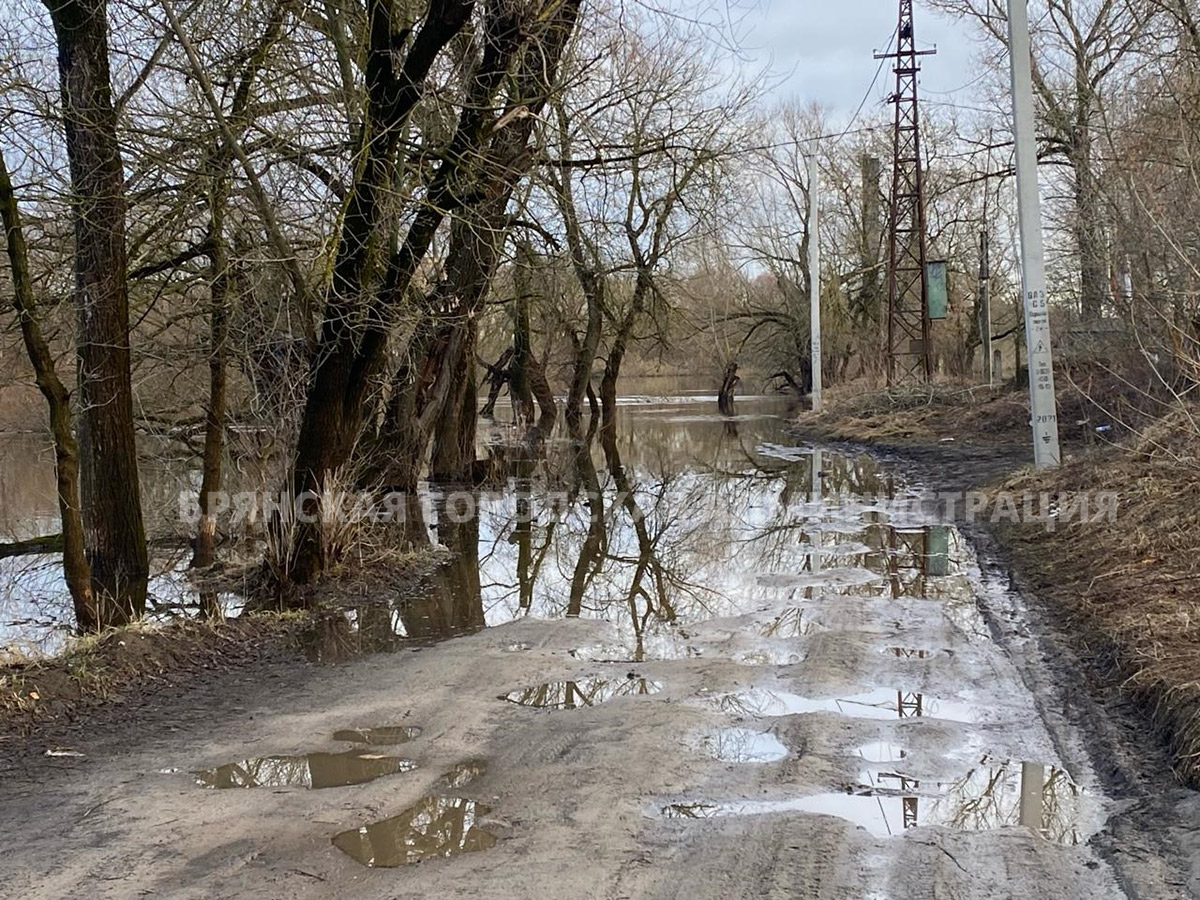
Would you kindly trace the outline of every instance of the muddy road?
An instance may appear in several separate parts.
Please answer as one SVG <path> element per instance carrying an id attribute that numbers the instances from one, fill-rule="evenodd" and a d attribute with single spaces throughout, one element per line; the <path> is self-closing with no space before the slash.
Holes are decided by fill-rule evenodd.
<path id="1" fill-rule="evenodd" d="M 717 418 L 711 397 L 627 402 L 618 439 L 584 460 L 552 441 L 546 461 L 503 493 L 480 497 L 476 516 L 451 515 L 435 496 L 427 513 L 431 535 L 458 555 L 420 594 L 382 618 L 352 611 L 345 629 L 428 639 L 341 662 L 334 646 L 316 654 L 326 665 L 272 659 L 42 734 L 0 772 L 0 821 L 10 839 L 0 862 L 0 896 L 29 900 L 146 898 L 607 898 L 1093 898 L 1193 896 L 1200 885 L 1200 800 L 1174 785 L 1153 741 L 1118 704 L 1098 703 L 1052 623 L 1010 587 L 1002 567 L 919 499 L 936 489 L 866 455 L 795 444 L 772 402 L 743 400 L 736 420 Z"/>

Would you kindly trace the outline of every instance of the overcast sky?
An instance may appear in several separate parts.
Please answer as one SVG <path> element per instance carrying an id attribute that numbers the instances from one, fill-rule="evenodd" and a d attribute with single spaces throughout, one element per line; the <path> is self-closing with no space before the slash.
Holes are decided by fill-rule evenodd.
<path id="1" fill-rule="evenodd" d="M 778 92 L 783 96 L 793 95 L 803 101 L 816 101 L 847 117 L 852 115 L 869 87 L 879 64 L 872 56 L 873 49 L 883 51 L 898 21 L 897 0 L 757 0 L 754 4 L 743 2 L 740 32 L 745 53 L 763 63 L 773 60 L 773 69 L 788 76 Z M 915 14 L 915 33 L 920 47 L 937 45 L 938 55 L 922 59 L 922 90 L 930 93 L 931 99 L 969 84 L 974 76 L 973 59 L 978 50 L 970 26 L 943 17 L 918 5 Z M 895 77 L 888 65 L 868 101 L 868 107 L 893 90 Z M 955 99 L 968 100 L 970 89 L 960 91 Z"/>

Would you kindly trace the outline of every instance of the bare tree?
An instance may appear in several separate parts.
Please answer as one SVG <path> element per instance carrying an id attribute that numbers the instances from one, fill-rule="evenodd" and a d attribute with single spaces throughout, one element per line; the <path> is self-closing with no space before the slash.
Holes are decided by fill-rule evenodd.
<path id="1" fill-rule="evenodd" d="M 71 175 L 75 230 L 76 303 L 79 319 L 79 366 L 81 498 L 98 626 L 121 624 L 137 618 L 144 612 L 149 567 L 140 497 L 131 387 L 124 179 L 109 73 L 107 5 L 103 0 L 45 0 L 57 37 L 62 113 Z"/>

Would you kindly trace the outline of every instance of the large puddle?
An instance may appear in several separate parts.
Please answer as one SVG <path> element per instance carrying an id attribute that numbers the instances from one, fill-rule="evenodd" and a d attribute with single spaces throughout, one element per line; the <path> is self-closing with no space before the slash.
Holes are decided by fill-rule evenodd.
<path id="1" fill-rule="evenodd" d="M 496 842 L 496 836 L 479 825 L 479 819 L 490 813 L 491 808 L 475 800 L 430 795 L 397 815 L 362 827 L 341 832 L 332 838 L 333 845 L 364 865 L 371 867 L 398 867 L 417 863 L 432 858 L 441 858 L 492 848 Z"/>
<path id="2" fill-rule="evenodd" d="M 475 515 L 462 520 L 448 512 L 443 494 L 429 489 L 411 511 L 407 531 L 453 552 L 453 561 L 432 575 L 428 585 L 382 610 L 375 600 L 347 609 L 313 636 L 313 659 L 335 661 L 353 653 L 396 648 L 398 638 L 436 639 L 529 617 L 576 616 L 610 622 L 615 637 L 601 647 L 580 649 L 581 658 L 630 661 L 703 657 L 713 651 L 689 626 L 719 618 L 764 612 L 762 643 L 740 648 L 742 662 L 762 665 L 799 664 L 804 653 L 774 641 L 824 630 L 820 602 L 833 598 L 940 597 L 969 623 L 974 613 L 969 582 L 958 565 L 966 552 L 955 531 L 949 538 L 949 576 L 934 575 L 928 564 L 932 547 L 945 545 L 937 519 L 914 518 L 905 503 L 920 494 L 870 457 L 794 446 L 783 431 L 787 406 L 777 397 L 744 397 L 733 419 L 719 416 L 712 394 L 695 393 L 669 397 L 632 396 L 618 406 L 616 436 L 598 437 L 585 453 L 557 434 L 547 441 L 545 454 L 501 490 L 474 494 Z M 69 623 L 70 605 L 50 559 L 7 560 L 0 574 L 0 643 L 53 644 Z M 0 539 L 53 530 L 53 477 L 36 455 L 15 440 L 0 444 L 0 495 L 14 494 L 0 523 Z M 162 561 L 160 577 L 150 585 L 154 618 L 194 613 L 181 558 Z M 147 496 L 170 512 L 196 473 L 160 465 L 146 468 Z M 480 455 L 513 441 L 515 432 L 502 420 L 480 423 Z"/>
<path id="3" fill-rule="evenodd" d="M 500 696 L 502 700 L 519 705 L 548 710 L 560 710 L 593 707 L 620 697 L 644 696 L 659 692 L 662 687 L 660 683 L 643 678 L 632 677 L 618 680 L 610 680 L 594 678 L 546 683 L 512 691 Z"/>
<path id="4" fill-rule="evenodd" d="M 416 763 L 411 760 L 354 750 L 341 753 L 316 752 L 303 755 L 262 757 L 232 762 L 213 769 L 201 770 L 194 773 L 198 783 L 208 788 L 264 788 L 299 787 L 318 789 L 357 785 L 387 776 L 407 772 L 416 768 Z"/>
<path id="5" fill-rule="evenodd" d="M 807 814 L 831 816 L 846 820 L 877 837 L 893 837 L 920 826 L 940 826 L 963 831 L 982 831 L 1021 825 L 1034 829 L 1045 838 L 1060 844 L 1076 845 L 1088 837 L 1082 790 L 1060 769 L 1038 763 L 986 760 L 957 779 L 946 781 L 924 781 L 899 774 L 864 772 L 862 784 L 847 792 L 827 793 L 779 800 L 681 801 L 661 805 L 657 813 L 667 819 L 700 819 L 777 814 Z"/>
<path id="6" fill-rule="evenodd" d="M 980 718 L 979 706 L 965 701 L 935 698 L 918 692 L 883 689 L 840 697 L 814 699 L 800 696 L 780 689 L 760 687 L 703 698 L 701 703 L 721 712 L 744 717 L 774 717 L 815 713 L 828 713 L 856 718 L 879 719 L 933 718 L 966 723 L 977 722 Z"/>

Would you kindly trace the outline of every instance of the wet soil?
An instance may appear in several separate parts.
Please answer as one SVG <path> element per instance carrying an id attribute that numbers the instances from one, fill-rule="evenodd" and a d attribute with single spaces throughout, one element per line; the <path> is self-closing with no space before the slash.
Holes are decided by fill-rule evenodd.
<path id="1" fill-rule="evenodd" d="M 647 553 L 620 497 L 606 493 L 604 541 L 589 541 L 586 518 L 521 524 L 520 508 L 540 501 L 528 484 L 496 499 L 473 524 L 432 523 L 439 541 L 470 564 L 450 566 L 398 612 L 392 652 L 351 657 L 331 665 L 278 657 L 255 659 L 50 728 L 23 746 L 4 748 L 0 816 L 21 837 L 0 862 L 4 890 L 25 898 L 363 898 L 576 896 L 594 898 L 930 897 L 1188 897 L 1198 889 L 1197 797 L 1173 784 L 1166 761 L 1120 708 L 1099 705 L 1088 672 L 1055 620 L 1019 589 L 983 534 L 949 534 L 949 575 L 928 569 L 936 521 L 914 519 L 888 504 L 922 488 L 974 483 L 997 464 L 985 454 L 968 454 L 957 466 L 937 456 L 875 463 L 825 447 L 823 460 L 749 416 L 736 424 L 665 402 L 642 409 L 622 463 L 599 466 L 634 479 L 652 552 Z M 362 744 L 370 753 L 414 760 L 413 771 L 330 789 L 205 790 L 191 774 L 240 760 L 345 753 L 344 731 L 385 727 L 421 729 L 394 751 Z M 539 709 L 505 701 L 514 694 L 549 700 Z M 688 807 L 722 813 L 672 816 L 663 810 Z M 667 473 L 654 468 L 664 454 L 676 459 Z"/>

